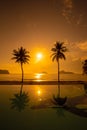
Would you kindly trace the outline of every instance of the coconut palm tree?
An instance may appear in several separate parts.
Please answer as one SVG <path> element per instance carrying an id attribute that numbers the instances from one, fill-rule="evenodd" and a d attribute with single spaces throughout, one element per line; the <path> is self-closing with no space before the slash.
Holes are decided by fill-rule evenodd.
<path id="1" fill-rule="evenodd" d="M 21 65 L 22 77 L 22 84 L 23 82 L 24 73 L 23 68 L 23 64 L 29 63 L 30 58 L 29 53 L 25 48 L 21 47 L 19 48 L 17 49 L 19 50 L 14 49 L 12 55 L 13 55 L 12 59 L 16 61 L 15 62 L 19 63 Z"/>
<path id="2" fill-rule="evenodd" d="M 55 43 L 54 46 L 51 50 L 53 53 L 51 56 L 52 57 L 52 61 L 55 61 L 53 60 L 57 61 L 58 67 L 58 97 L 60 97 L 60 73 L 59 75 L 60 68 L 59 61 L 60 59 L 64 59 L 65 61 L 66 58 L 64 54 L 67 50 L 66 45 L 65 47 L 64 42 L 61 42 L 59 41 Z"/>
<path id="3" fill-rule="evenodd" d="M 87 74 L 87 59 L 83 61 L 83 68 L 82 66 L 83 70 L 83 74 Z"/>

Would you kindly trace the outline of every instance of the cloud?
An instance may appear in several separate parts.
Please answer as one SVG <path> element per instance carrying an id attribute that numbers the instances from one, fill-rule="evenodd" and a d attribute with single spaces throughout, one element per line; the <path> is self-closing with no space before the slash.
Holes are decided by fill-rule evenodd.
<path id="1" fill-rule="evenodd" d="M 71 20 L 73 16 L 72 15 L 73 4 L 72 0 L 63 0 L 63 3 L 64 7 L 62 11 L 62 14 L 68 22 L 69 23 L 71 23 Z"/>
<path id="2" fill-rule="evenodd" d="M 72 46 L 70 54 L 72 61 L 74 61 L 78 59 L 81 59 L 82 62 L 84 59 L 87 59 L 87 41 L 83 41 L 85 42 L 78 42 L 74 43 L 74 46 Z"/>
<path id="3" fill-rule="evenodd" d="M 81 49 L 83 51 L 87 51 L 87 41 L 83 41 L 85 42 L 80 42 L 78 45 L 77 43 L 77 47 Z"/>
<path id="4" fill-rule="evenodd" d="M 84 61 L 82 60 L 87 59 L 87 41 L 82 42 L 84 41 L 81 42 L 69 43 L 68 40 L 66 45 L 68 49 L 67 56 L 68 60 L 73 62 L 79 60 L 77 59 L 81 59 L 81 61 Z"/>
<path id="5" fill-rule="evenodd" d="M 83 8 L 83 7 L 82 3 L 83 4 L 84 3 L 85 6 L 86 4 L 84 0 L 84 2 L 79 2 L 79 0 L 78 1 L 74 0 L 62 0 L 63 4 L 62 15 L 66 20 L 69 24 L 72 24 L 83 27 L 87 27 L 87 23 L 86 25 L 87 22 L 85 22 L 86 20 L 86 14 L 87 14 L 85 10 L 85 8 Z M 81 6 L 82 4 L 82 6 L 82 9 Z"/>
<path id="6" fill-rule="evenodd" d="M 64 3 L 67 9 L 72 9 L 73 5 L 72 4 L 72 0 L 64 0 Z"/>

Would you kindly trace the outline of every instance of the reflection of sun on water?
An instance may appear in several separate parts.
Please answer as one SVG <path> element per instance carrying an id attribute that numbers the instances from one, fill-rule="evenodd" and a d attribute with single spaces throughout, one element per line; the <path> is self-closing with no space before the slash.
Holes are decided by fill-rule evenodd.
<path id="1" fill-rule="evenodd" d="M 42 89 L 38 84 L 35 89 L 36 96 L 39 96 L 39 98 L 42 94 Z"/>
<path id="2" fill-rule="evenodd" d="M 38 73 L 34 75 L 36 76 L 35 77 L 37 81 L 41 81 L 42 74 Z"/>
<path id="3" fill-rule="evenodd" d="M 40 96 L 42 92 L 41 91 L 39 88 L 37 91 L 38 96 Z"/>
<path id="4" fill-rule="evenodd" d="M 40 101 L 42 101 L 41 94 L 42 96 L 42 92 L 40 88 L 38 88 L 37 93 L 39 102 Z"/>
<path id="5" fill-rule="evenodd" d="M 39 90 L 37 92 L 39 96 L 41 93 L 41 91 Z"/>
<path id="6" fill-rule="evenodd" d="M 35 75 L 35 78 L 40 79 L 41 77 L 41 73 L 40 75 L 39 73 Z"/>

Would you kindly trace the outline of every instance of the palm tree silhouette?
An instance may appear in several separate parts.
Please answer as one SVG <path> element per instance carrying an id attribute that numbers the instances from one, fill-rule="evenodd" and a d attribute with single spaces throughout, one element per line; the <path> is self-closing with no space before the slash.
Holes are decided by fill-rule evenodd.
<path id="1" fill-rule="evenodd" d="M 83 61 L 83 68 L 82 66 L 83 70 L 83 74 L 87 74 L 87 59 Z"/>
<path id="2" fill-rule="evenodd" d="M 15 97 L 10 98 L 11 104 L 11 109 L 15 109 L 19 111 L 20 112 L 25 109 L 26 106 L 28 106 L 29 98 L 28 94 L 29 93 L 25 92 L 22 91 L 23 85 L 22 83 L 21 88 L 19 93 L 15 93 L 14 96 Z"/>
<path id="3" fill-rule="evenodd" d="M 26 49 L 22 47 L 21 47 L 19 48 L 17 49 L 19 50 L 14 49 L 12 55 L 13 53 L 13 55 L 12 59 L 16 61 L 15 62 L 19 63 L 21 65 L 22 77 L 22 84 L 23 82 L 24 73 L 23 70 L 23 64 L 30 63 L 28 62 L 30 59 L 30 57 L 28 53 L 30 52 L 26 51 Z"/>
<path id="4" fill-rule="evenodd" d="M 82 65 L 83 70 L 83 74 L 87 74 L 87 59 L 83 61 L 83 67 Z M 84 88 L 86 95 L 87 93 L 87 83 L 85 81 L 84 83 Z"/>
<path id="5" fill-rule="evenodd" d="M 58 97 L 60 97 L 60 76 L 59 72 L 60 68 L 59 63 L 59 59 L 64 59 L 65 61 L 66 58 L 64 54 L 67 50 L 66 46 L 64 46 L 64 42 L 61 42 L 59 41 L 55 43 L 53 48 L 50 50 L 54 53 L 50 56 L 52 57 L 52 61 L 56 60 L 58 65 Z M 54 98 L 56 101 L 55 97 Z"/>
<path id="6" fill-rule="evenodd" d="M 59 84 L 60 80 L 59 69 L 60 68 L 59 65 L 59 59 L 64 59 L 65 61 L 66 58 L 64 54 L 65 51 L 66 53 L 67 49 L 64 45 L 64 42 L 59 42 L 61 41 L 55 43 L 53 48 L 50 50 L 54 53 L 50 56 L 52 57 L 52 61 L 56 60 L 58 64 L 58 85 L 59 97 L 60 95 L 60 82 Z"/>

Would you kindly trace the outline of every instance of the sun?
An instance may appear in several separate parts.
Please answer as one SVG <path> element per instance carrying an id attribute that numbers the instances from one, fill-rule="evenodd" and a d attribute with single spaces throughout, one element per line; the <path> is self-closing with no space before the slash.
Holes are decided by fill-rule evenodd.
<path id="1" fill-rule="evenodd" d="M 37 53 L 36 56 L 38 60 L 41 60 L 43 56 L 42 53 Z"/>

